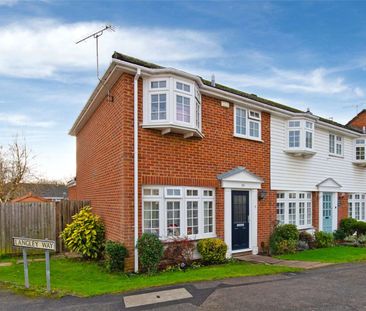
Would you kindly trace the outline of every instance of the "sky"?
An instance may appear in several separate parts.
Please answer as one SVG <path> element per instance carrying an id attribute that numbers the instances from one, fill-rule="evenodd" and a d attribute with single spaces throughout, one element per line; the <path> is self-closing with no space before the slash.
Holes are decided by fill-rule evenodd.
<path id="1" fill-rule="evenodd" d="M 366 2 L 360 1 L 134 1 L 120 1 L 0 0 L 0 145 L 6 146 L 18 137 L 25 141 L 32 153 L 34 174 L 42 178 L 65 181 L 75 176 L 75 138 L 68 135 L 69 130 L 97 83 L 96 72 L 95 41 L 92 39 L 76 45 L 76 41 L 110 24 L 114 26 L 116 32 L 105 32 L 99 42 L 101 73 L 106 69 L 111 60 L 111 55 L 116 51 L 162 65 L 181 69 L 208 79 L 215 73 L 216 82 L 304 110 L 308 108 L 315 114 L 343 123 L 351 119 L 358 110 L 366 108 Z"/>

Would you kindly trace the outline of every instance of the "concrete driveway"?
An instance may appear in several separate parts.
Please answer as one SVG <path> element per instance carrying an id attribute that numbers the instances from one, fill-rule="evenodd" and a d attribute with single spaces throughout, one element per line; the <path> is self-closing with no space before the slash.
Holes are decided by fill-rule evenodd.
<path id="1" fill-rule="evenodd" d="M 173 310 L 262 310 L 327 310 L 331 311 L 342 310 L 366 310 L 366 263 L 335 265 L 324 268 L 311 270 L 295 274 L 229 279 L 220 281 L 196 283 L 164 288 L 163 289 L 184 288 L 192 297 L 186 299 L 130 308 L 126 310 Z M 122 295 L 107 295 L 84 299 L 73 297 L 65 297 L 59 300 L 41 299 L 32 299 L 10 293 L 0 289 L 0 311 L 15 310 L 91 310 L 120 310 L 125 309 Z M 155 289 L 132 294 L 139 294 L 160 291 L 161 289 Z"/>

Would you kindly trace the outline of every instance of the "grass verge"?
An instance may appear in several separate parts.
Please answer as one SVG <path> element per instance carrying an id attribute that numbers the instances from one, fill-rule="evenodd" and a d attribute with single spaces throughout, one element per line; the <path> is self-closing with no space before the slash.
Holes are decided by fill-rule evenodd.
<path id="1" fill-rule="evenodd" d="M 301 270 L 295 268 L 248 263 L 244 262 L 233 262 L 222 265 L 201 267 L 194 269 L 190 269 L 185 272 L 177 271 L 162 272 L 151 276 L 144 275 L 108 274 L 99 264 L 92 262 L 85 262 L 73 259 L 53 259 L 51 262 L 51 285 L 54 296 L 62 296 L 68 294 L 85 297 L 103 294 L 129 291 L 158 286 L 171 285 L 181 283 L 229 278 L 235 277 L 264 275 L 288 272 L 296 272 Z M 13 264 L 12 266 L 6 267 L 0 267 L 0 283 L 4 287 L 20 291 L 24 283 L 23 268 L 23 264 Z M 45 287 L 45 262 L 33 262 L 29 264 L 29 276 L 31 289 L 23 292 L 27 294 L 40 295 L 44 294 L 43 288 Z"/>
<path id="2" fill-rule="evenodd" d="M 294 254 L 282 255 L 275 257 L 282 259 L 289 260 L 310 261 L 328 263 L 345 263 L 349 262 L 362 261 L 366 260 L 366 248 L 345 246 L 335 246 L 337 247 L 315 249 L 298 252 Z"/>

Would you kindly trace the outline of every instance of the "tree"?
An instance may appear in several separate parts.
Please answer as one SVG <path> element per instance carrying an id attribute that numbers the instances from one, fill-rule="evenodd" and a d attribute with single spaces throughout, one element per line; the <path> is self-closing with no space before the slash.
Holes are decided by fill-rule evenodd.
<path id="1" fill-rule="evenodd" d="M 5 150 L 4 147 L 0 146 L 0 202 L 7 202 L 14 199 L 16 193 L 22 182 L 29 176 L 30 172 L 29 160 L 30 156 L 29 152 L 25 144 L 20 144 L 16 138 L 13 143 L 9 145 L 8 149 Z"/>

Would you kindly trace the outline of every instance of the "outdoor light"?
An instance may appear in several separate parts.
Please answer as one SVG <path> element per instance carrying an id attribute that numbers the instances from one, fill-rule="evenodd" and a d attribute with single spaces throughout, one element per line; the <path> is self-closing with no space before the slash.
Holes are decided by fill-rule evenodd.
<path id="1" fill-rule="evenodd" d="M 258 199 L 261 200 L 265 199 L 267 195 L 267 191 L 263 189 L 262 189 L 258 191 Z"/>

